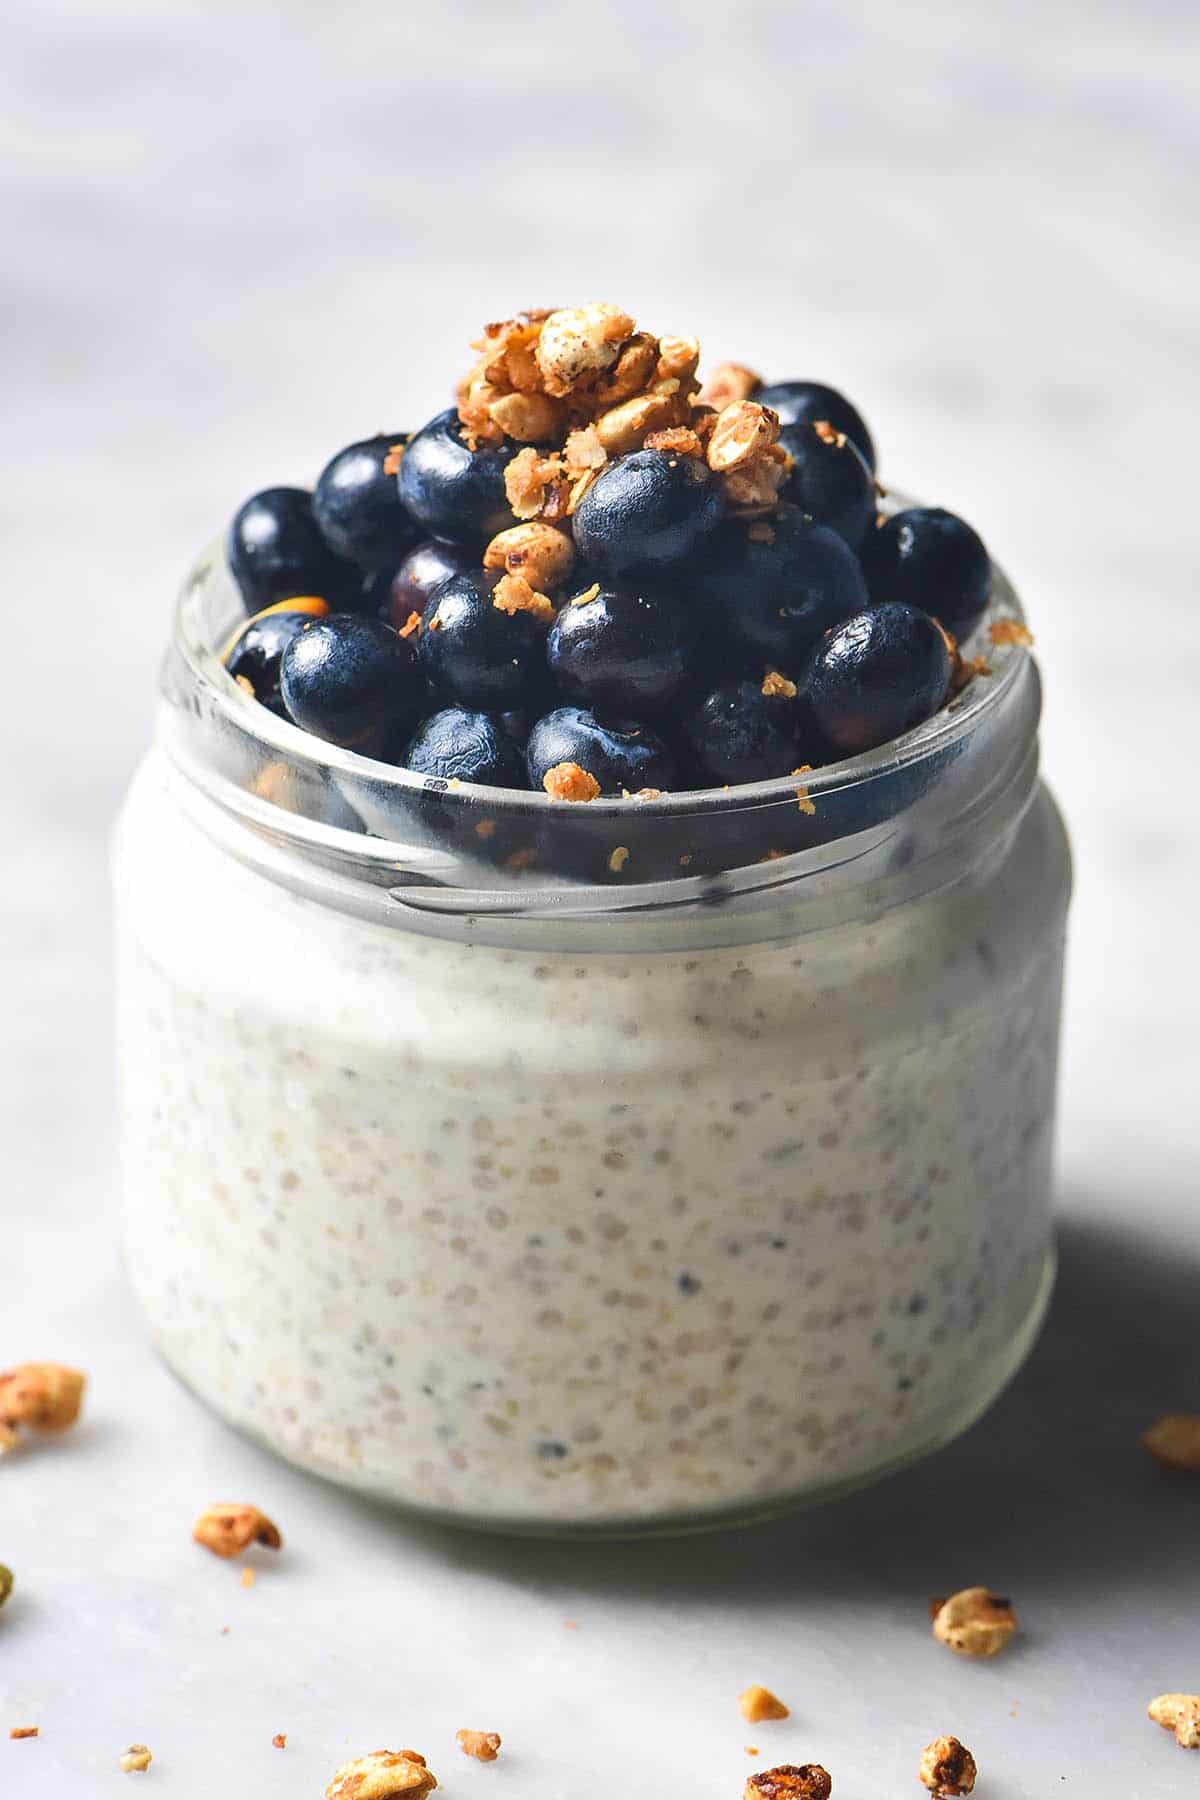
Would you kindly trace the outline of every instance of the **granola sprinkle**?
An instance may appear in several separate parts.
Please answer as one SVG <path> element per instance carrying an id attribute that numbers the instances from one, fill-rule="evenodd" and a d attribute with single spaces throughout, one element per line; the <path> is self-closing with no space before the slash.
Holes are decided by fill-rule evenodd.
<path id="1" fill-rule="evenodd" d="M 761 687 L 761 691 L 764 697 L 781 697 L 790 699 L 795 698 L 798 690 L 796 683 L 778 671 L 772 669 L 765 675 Z"/>
<path id="2" fill-rule="evenodd" d="M 779 1720 L 789 1717 L 789 1707 L 770 1690 L 759 1684 L 753 1684 L 741 1693 L 738 1698 L 739 1709 L 744 1719 L 753 1724 L 767 1720 Z"/>
<path id="3" fill-rule="evenodd" d="M 957 1592 L 948 1598 L 940 1600 L 934 1612 L 934 1602 L 930 1602 L 933 1634 L 941 1642 L 959 1654 L 974 1657 L 990 1657 L 1002 1650 L 1017 1630 L 1017 1618 L 1010 1601 L 994 1596 L 987 1587 L 977 1586 Z"/>
<path id="4" fill-rule="evenodd" d="M 140 1772 L 147 1772 L 150 1768 L 153 1759 L 150 1749 L 144 1744 L 136 1743 L 129 1746 L 119 1759 L 118 1769 L 123 1773 Z"/>
<path id="5" fill-rule="evenodd" d="M 495 1732 L 483 1732 L 460 1727 L 456 1734 L 456 1740 L 464 1754 L 482 1762 L 492 1762 L 497 1759 L 502 1743 L 500 1735 Z"/>
<path id="6" fill-rule="evenodd" d="M 40 1734 L 40 1727 L 36 1726 L 14 1727 L 10 1728 L 8 1735 L 11 1740 L 23 1740 L 37 1738 Z"/>
<path id="7" fill-rule="evenodd" d="M 743 1800 L 828 1800 L 832 1792 L 832 1778 L 822 1765 L 807 1764 L 803 1765 L 781 1765 L 750 1776 L 744 1786 Z"/>
<path id="8" fill-rule="evenodd" d="M 325 1791 L 325 1800 L 402 1800 L 415 1800 L 437 1788 L 438 1782 L 421 1755 L 413 1750 L 379 1750 L 343 1764 L 335 1772 Z"/>
<path id="9" fill-rule="evenodd" d="M 552 800 L 575 802 L 590 802 L 601 794 L 601 785 L 592 774 L 573 762 L 564 762 L 556 765 L 544 773 L 542 785 Z"/>
<path id="10" fill-rule="evenodd" d="M 969 1795 L 974 1789 L 977 1773 L 976 1763 L 971 1753 L 955 1736 L 940 1736 L 922 1750 L 918 1772 L 921 1783 L 941 1800 L 950 1800 L 954 1797 Z"/>
<path id="11" fill-rule="evenodd" d="M 1167 1693 L 1154 1698 L 1147 1708 L 1149 1717 L 1163 1728 L 1173 1731 L 1177 1742 L 1181 1748 L 1200 1748 L 1200 1694 Z"/>
<path id="12" fill-rule="evenodd" d="M 1200 1415 L 1184 1413 L 1164 1414 L 1154 1422 L 1142 1436 L 1142 1444 L 1163 1468 L 1176 1472 L 1200 1474 Z"/>
<path id="13" fill-rule="evenodd" d="M 86 1378 L 80 1371 L 54 1362 L 30 1362 L 18 1366 L 0 1375 L 0 1427 L 13 1437 L 21 1426 L 39 1433 L 63 1432 L 75 1423 L 80 1413 Z"/>
<path id="14" fill-rule="evenodd" d="M 285 1749 L 287 1745 L 287 1733 L 276 1733 L 272 1739 L 272 1746 L 278 1749 Z"/>
<path id="15" fill-rule="evenodd" d="M 214 1504 L 203 1512 L 193 1527 L 192 1539 L 220 1557 L 231 1558 L 241 1553 L 252 1544 L 257 1543 L 273 1550 L 281 1550 L 283 1540 L 277 1528 L 269 1518 L 253 1505 L 235 1504 Z"/>

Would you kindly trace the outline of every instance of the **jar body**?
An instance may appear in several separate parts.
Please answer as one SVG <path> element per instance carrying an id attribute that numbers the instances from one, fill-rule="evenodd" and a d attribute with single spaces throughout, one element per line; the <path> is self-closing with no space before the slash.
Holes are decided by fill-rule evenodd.
<path id="1" fill-rule="evenodd" d="M 987 1406 L 1031 1344 L 1049 1288 L 1052 1131 L 1068 857 L 1058 814 L 1042 788 L 1002 844 L 925 893 L 811 931 L 784 909 L 749 941 L 646 946 L 635 919 L 609 920 L 606 948 L 484 944 L 336 911 L 235 860 L 180 802 L 181 776 L 156 752 L 139 773 L 119 830 L 116 864 L 126 1240 L 129 1272 L 159 1348 L 184 1379 L 223 1415 L 305 1468 L 408 1507 L 470 1523 L 531 1530 L 650 1529 L 764 1511 L 857 1484 L 946 1440 Z"/>

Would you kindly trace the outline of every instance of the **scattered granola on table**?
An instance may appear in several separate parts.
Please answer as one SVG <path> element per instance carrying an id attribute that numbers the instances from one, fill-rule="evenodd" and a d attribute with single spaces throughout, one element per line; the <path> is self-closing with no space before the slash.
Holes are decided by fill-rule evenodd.
<path id="1" fill-rule="evenodd" d="M 36 1738 L 40 1735 L 40 1727 L 36 1726 L 28 1727 L 12 1727 L 9 1731 L 9 1740 L 22 1740 Z"/>
<path id="2" fill-rule="evenodd" d="M 977 1766 L 971 1753 L 956 1737 L 947 1735 L 933 1740 L 922 1752 L 918 1771 L 920 1782 L 940 1800 L 953 1800 L 957 1797 L 971 1794 L 974 1789 L 977 1773 Z"/>
<path id="3" fill-rule="evenodd" d="M 272 1746 L 278 1749 L 285 1749 L 287 1745 L 287 1733 L 276 1733 L 272 1739 Z"/>
<path id="4" fill-rule="evenodd" d="M 502 1743 L 500 1735 L 494 1732 L 483 1732 L 460 1727 L 456 1734 L 456 1740 L 464 1754 L 483 1762 L 491 1762 L 497 1759 Z"/>
<path id="5" fill-rule="evenodd" d="M 1172 1730 L 1180 1747 L 1189 1749 L 1200 1748 L 1200 1694 L 1168 1693 L 1156 1697 L 1148 1704 L 1148 1714 L 1151 1719 L 1165 1729 Z"/>
<path id="6" fill-rule="evenodd" d="M 209 1506 L 193 1526 L 193 1540 L 224 1559 L 234 1557 L 256 1543 L 274 1550 L 281 1550 L 283 1540 L 276 1526 L 260 1509 L 252 1505 L 223 1503 Z"/>
<path id="7" fill-rule="evenodd" d="M 977 1586 L 959 1591 L 948 1598 L 930 1601 L 933 1634 L 941 1642 L 959 1654 L 974 1657 L 990 1657 L 1002 1650 L 1017 1629 L 1017 1618 L 1010 1601 L 994 1596 L 987 1587 Z"/>
<path id="8" fill-rule="evenodd" d="M 753 1684 L 738 1696 L 738 1705 L 742 1715 L 748 1722 L 755 1723 L 767 1720 L 780 1720 L 789 1717 L 789 1707 L 766 1687 L 759 1684 Z"/>
<path id="9" fill-rule="evenodd" d="M 832 1792 L 832 1777 L 822 1765 L 808 1764 L 804 1765 L 782 1765 L 752 1775 L 747 1779 L 742 1800 L 828 1800 Z"/>
<path id="10" fill-rule="evenodd" d="M 325 1800 L 407 1800 L 414 1800 L 438 1787 L 438 1782 L 419 1752 L 407 1749 L 399 1751 L 379 1750 L 345 1763 L 336 1770 L 325 1791 Z"/>
<path id="11" fill-rule="evenodd" d="M 119 1768 L 122 1773 L 139 1772 L 147 1772 L 150 1768 L 153 1758 L 150 1750 L 145 1744 L 132 1744 L 120 1757 Z"/>
<path id="12" fill-rule="evenodd" d="M 14 1580 L 12 1572 L 7 1566 L 0 1564 L 0 1607 L 2 1607 L 9 1598 L 13 1590 Z"/>
<path id="13" fill-rule="evenodd" d="M 22 1428 L 39 1433 L 58 1433 L 70 1428 L 78 1419 L 86 1382 L 85 1374 L 67 1366 L 50 1362 L 32 1362 L 19 1365 L 0 1375 L 0 1454 L 15 1448 Z"/>
<path id="14" fill-rule="evenodd" d="M 1200 1474 L 1200 1415 L 1189 1413 L 1171 1413 L 1160 1416 L 1142 1435 L 1142 1444 L 1162 1467 L 1173 1472 Z"/>

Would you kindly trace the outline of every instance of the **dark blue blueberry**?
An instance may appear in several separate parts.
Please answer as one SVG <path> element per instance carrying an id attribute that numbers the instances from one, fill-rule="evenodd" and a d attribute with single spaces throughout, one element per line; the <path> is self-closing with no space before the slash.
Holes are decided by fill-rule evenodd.
<path id="1" fill-rule="evenodd" d="M 715 537 L 710 555 L 690 580 L 704 604 L 705 626 L 720 638 L 734 640 L 761 669 L 774 668 L 789 674 L 799 670 L 824 632 L 869 604 L 867 588 L 859 562 L 843 539 L 827 527 L 815 526 L 798 507 L 784 504 L 770 519 L 751 523 L 728 520 Z"/>
<path id="2" fill-rule="evenodd" d="M 545 624 L 529 611 L 508 612 L 492 604 L 498 576 L 478 569 L 451 577 L 438 588 L 425 615 L 419 637 L 419 660 L 434 690 L 459 705 L 499 712 L 518 708 L 536 697 L 545 678 Z"/>
<path id="3" fill-rule="evenodd" d="M 227 558 L 248 612 L 254 615 L 278 601 L 299 596 L 318 596 L 334 606 L 351 601 L 361 587 L 361 571 L 335 554 L 323 539 L 313 512 L 313 496 L 306 488 L 279 487 L 261 491 L 246 501 L 233 518 L 227 537 Z"/>
<path id="4" fill-rule="evenodd" d="M 313 513 L 325 541 L 335 553 L 369 571 L 392 570 L 420 536 L 420 529 L 400 502 L 393 454 L 407 443 L 407 433 L 385 434 L 354 443 L 339 452 L 326 466 L 317 482 L 313 498 Z"/>
<path id="5" fill-rule="evenodd" d="M 222 660 L 231 677 L 250 684 L 256 700 L 273 711 L 286 716 L 280 692 L 280 671 L 283 654 L 292 640 L 321 613 L 314 609 L 284 610 L 277 604 L 246 621 L 223 652 Z"/>
<path id="6" fill-rule="evenodd" d="M 643 449 L 621 457 L 606 465 L 584 495 L 572 518 L 576 545 L 583 560 L 607 578 L 642 577 L 676 568 L 700 551 L 723 516 L 723 496 L 716 480 L 698 458 Z"/>
<path id="7" fill-rule="evenodd" d="M 713 690 L 686 720 L 685 733 L 690 751 L 706 781 L 714 785 L 731 785 L 764 780 L 791 773 L 803 759 L 798 752 L 798 716 L 794 699 L 781 695 L 764 695 L 760 681 L 730 681 Z"/>
<path id="8" fill-rule="evenodd" d="M 530 730 L 525 759 L 531 788 L 542 792 L 545 773 L 562 763 L 573 763 L 589 772 L 600 785 L 602 794 L 613 796 L 650 787 L 665 789 L 677 784 L 677 764 L 663 740 L 649 727 L 625 720 L 602 725 L 590 711 L 577 707 L 561 707 L 539 719 Z"/>
<path id="9" fill-rule="evenodd" d="M 784 426 L 825 421 L 847 436 L 858 449 L 873 473 L 877 467 L 877 456 L 870 432 L 861 415 L 849 400 L 836 389 L 812 381 L 786 381 L 762 387 L 754 397 L 757 402 L 773 409 Z"/>
<path id="10" fill-rule="evenodd" d="M 836 531 L 854 550 L 858 550 L 875 519 L 877 499 L 872 473 L 849 437 L 826 426 L 803 421 L 783 428 L 779 439 L 794 461 L 783 491 L 783 497 L 799 507 L 815 522 Z"/>
<path id="11" fill-rule="evenodd" d="M 509 508 L 505 490 L 505 468 L 518 448 L 515 444 L 472 451 L 463 441 L 457 412 L 451 407 L 431 420 L 409 441 L 397 478 L 400 501 L 427 534 L 475 547 L 517 522 Z"/>
<path id="12" fill-rule="evenodd" d="M 891 741 L 937 712 L 946 698 L 951 670 L 950 654 L 943 632 L 929 615 L 908 605 L 889 604 L 860 613 L 833 630 L 816 649 L 801 682 L 801 695 L 821 736 L 843 756 L 853 755 Z"/>
<path id="13" fill-rule="evenodd" d="M 280 688 L 288 714 L 299 727 L 340 746 L 371 751 L 386 737 L 413 723 L 425 693 L 412 647 L 381 621 L 348 614 L 335 614 L 300 631 L 283 654 Z"/>
<path id="14" fill-rule="evenodd" d="M 382 586 L 380 594 L 379 616 L 399 631 L 406 625 L 414 612 L 421 615 L 435 590 L 452 576 L 478 567 L 478 557 L 446 542 L 431 538 L 423 540 L 412 549 Z"/>
<path id="15" fill-rule="evenodd" d="M 415 773 L 442 779 L 509 787 L 525 787 L 525 773 L 521 754 L 498 721 L 485 712 L 449 707 L 424 720 L 397 761 Z"/>
<path id="16" fill-rule="evenodd" d="M 917 607 L 937 617 L 946 628 L 961 637 L 969 633 L 987 605 L 990 576 L 989 556 L 982 540 L 968 523 L 953 513 L 937 508 L 913 508 L 895 515 L 869 534 L 864 548 L 864 565 L 873 603 L 898 602 Z"/>
<path id="17" fill-rule="evenodd" d="M 649 592 L 638 585 L 620 588 L 603 587 L 590 598 L 576 598 L 561 607 L 547 639 L 547 660 L 551 675 L 565 698 L 609 713 L 637 717 L 660 710 L 679 694 L 687 679 L 695 629 L 684 601 L 671 591 Z"/>

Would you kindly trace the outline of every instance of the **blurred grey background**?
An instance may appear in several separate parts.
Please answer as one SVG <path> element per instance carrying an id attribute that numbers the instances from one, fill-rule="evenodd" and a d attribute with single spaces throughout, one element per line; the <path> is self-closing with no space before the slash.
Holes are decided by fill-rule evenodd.
<path id="1" fill-rule="evenodd" d="M 1200 12 L 1175 0 L 1018 0 L 1005 4 L 673 0 L 563 5 L 280 0 L 18 0 L 6 9 L 0 70 L 0 390 L 6 450 L 0 505 L 8 652 L 0 724 L 6 783 L 0 1091 L 10 1283 L 0 1305 L 0 1363 L 36 1353 L 75 1358 L 171 1420 L 223 1442 L 148 1364 L 121 1285 L 114 1233 L 105 850 L 120 792 L 150 730 L 155 670 L 181 572 L 254 487 L 312 477 L 334 448 L 368 431 L 413 426 L 440 405 L 479 324 L 524 304 L 613 298 L 658 331 L 698 332 L 709 355 L 844 386 L 876 430 L 885 479 L 970 517 L 1023 592 L 1046 678 L 1045 763 L 1073 831 L 1078 863 L 1061 1136 L 1062 1202 L 1074 1255 L 1048 1350 L 1025 1389 L 1051 1396 L 1034 1422 L 1048 1444 L 1077 1411 L 1068 1375 L 1094 1396 L 1070 1455 L 1082 1469 L 1108 1418 L 1125 1445 L 1147 1408 L 1200 1402 L 1189 1280 L 1200 1252 L 1196 1221 L 1195 895 L 1200 878 L 1191 740 L 1200 667 L 1199 561 L 1192 475 L 1200 350 L 1196 231 Z M 1105 1529 L 1127 1560 L 1150 1530 L 1161 1550 L 1155 1609 L 1160 1645 L 1195 1621 L 1177 1527 L 1143 1524 L 1141 1489 L 1115 1501 Z M 1159 1756 L 1135 1791 L 1155 1797 L 1196 1772 Z M 1115 1683 L 1123 1615 L 1106 1612 L 1096 1626 Z M 964 1454 L 976 1496 L 989 1488 L 987 1451 Z M 1087 1792 L 1116 1795 L 1106 1748 Z M 1061 1540 L 1034 1555 L 1041 1578 L 1061 1567 Z M 1099 1527 L 1080 1579 L 1112 1558 Z M 1127 1703 L 1092 1692 L 1093 1728 Z M 1195 1683 L 1164 1657 L 1155 1686 Z M 1002 1454 L 1019 1457 L 1027 1424 L 1013 1422 Z M 107 1481 L 101 1444 L 89 1478 Z M 1144 1619 L 1144 1589 L 1123 1603 Z"/>

